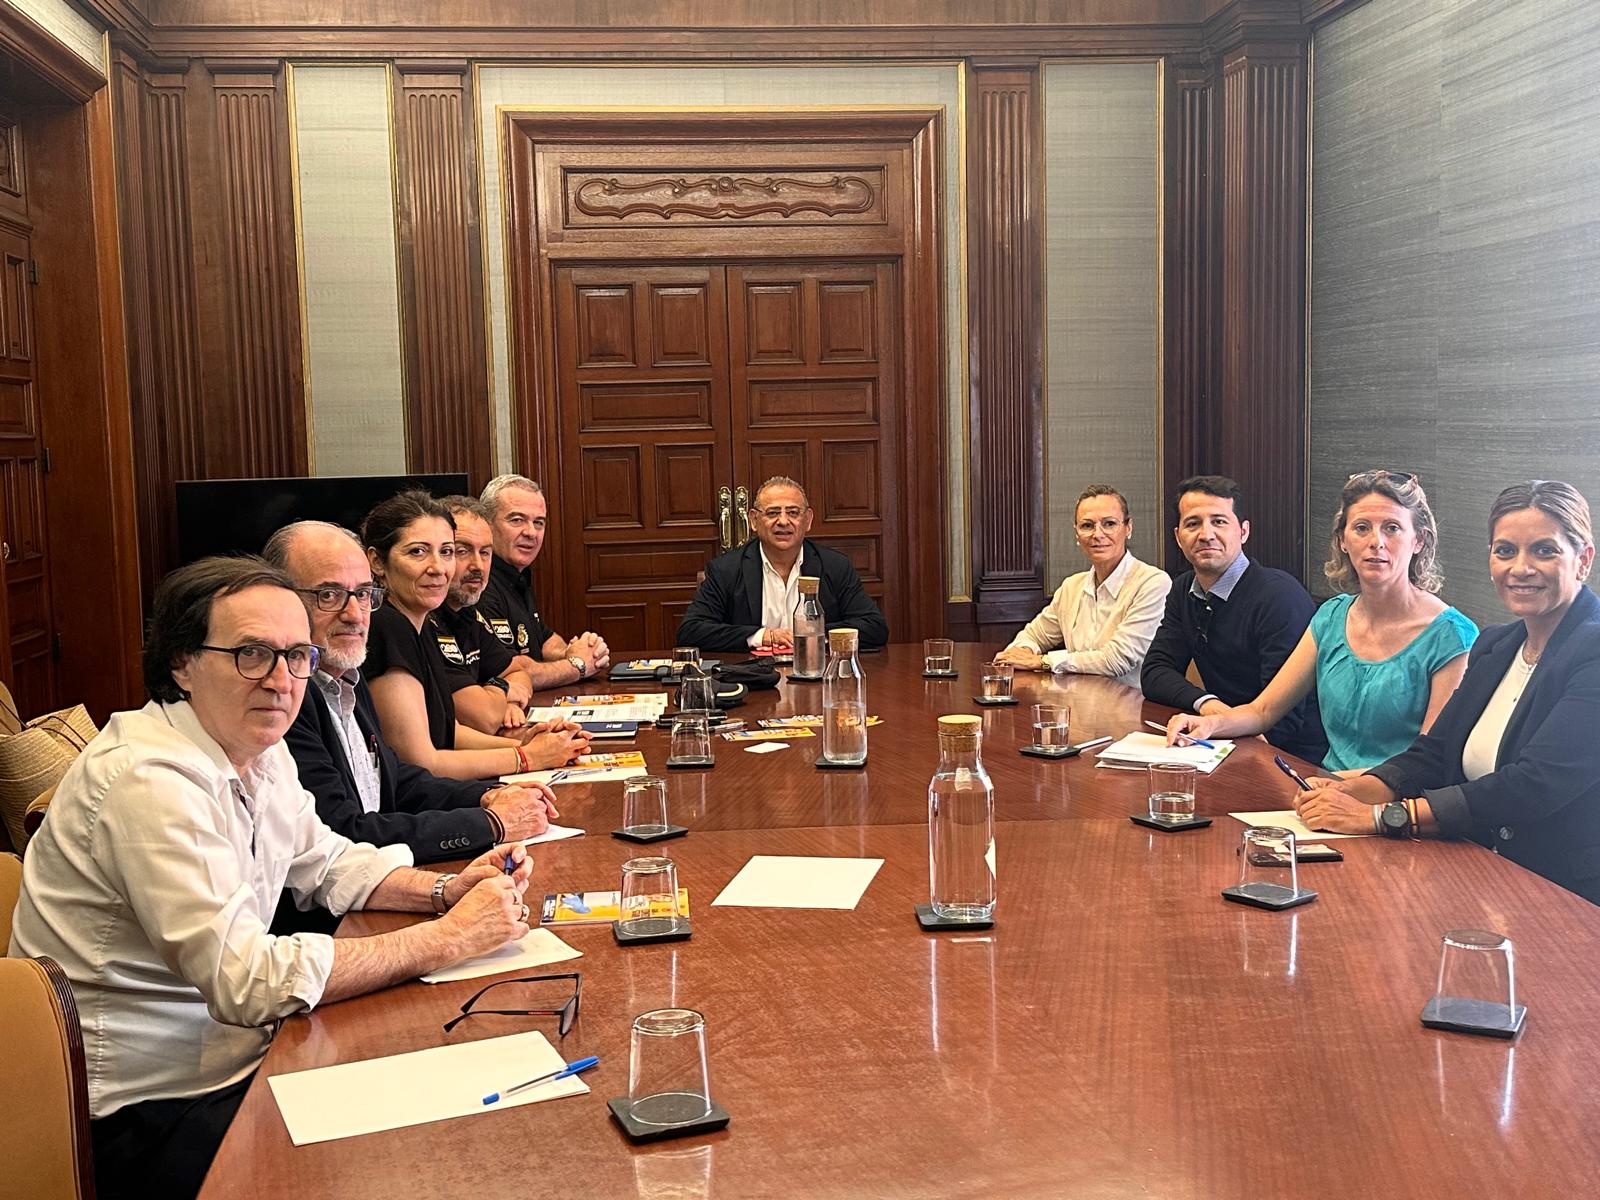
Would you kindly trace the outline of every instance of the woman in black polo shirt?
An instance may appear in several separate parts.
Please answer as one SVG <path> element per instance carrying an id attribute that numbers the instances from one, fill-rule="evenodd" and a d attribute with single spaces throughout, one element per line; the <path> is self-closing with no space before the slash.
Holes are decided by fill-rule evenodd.
<path id="1" fill-rule="evenodd" d="M 387 740 L 401 758 L 446 778 L 475 779 L 566 765 L 585 747 L 571 732 L 539 735 L 526 743 L 477 731 L 456 722 L 448 667 L 427 621 L 446 598 L 451 577 L 455 547 L 455 528 L 446 506 L 425 492 L 408 489 L 380 503 L 366 516 L 360 533 L 376 579 L 384 585 L 388 603 L 373 611 L 364 673 Z"/>

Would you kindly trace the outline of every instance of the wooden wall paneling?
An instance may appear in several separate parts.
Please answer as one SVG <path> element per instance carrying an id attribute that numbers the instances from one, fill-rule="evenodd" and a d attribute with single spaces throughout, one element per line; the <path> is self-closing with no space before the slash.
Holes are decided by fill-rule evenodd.
<path id="1" fill-rule="evenodd" d="M 232 66 L 211 75 L 215 146 L 211 162 L 216 184 L 210 231 L 220 253 L 210 281 L 217 289 L 213 308 L 222 314 L 223 347 L 210 347 L 218 359 L 207 366 L 207 405 L 220 417 L 225 411 L 231 419 L 213 423 L 210 430 L 231 435 L 232 445 L 221 437 L 208 441 L 210 473 L 263 477 L 306 474 L 308 456 L 293 208 L 290 182 L 288 125 L 282 63 L 270 61 L 242 71 Z"/>
<path id="2" fill-rule="evenodd" d="M 487 365 L 485 357 L 485 305 L 479 221 L 477 156 L 473 120 L 473 76 L 465 64 L 407 64 L 395 73 L 400 269 L 410 470 L 422 472 L 466 470 L 474 489 L 486 482 L 490 472 L 490 432 Z"/>
<path id="3" fill-rule="evenodd" d="M 1166 75 L 1164 156 L 1165 318 L 1162 491 L 1162 530 L 1168 530 L 1175 485 L 1186 476 L 1211 470 L 1214 413 L 1218 405 L 1218 350 L 1219 248 L 1215 62 L 1207 57 L 1169 62 Z M 1169 532 L 1160 537 L 1163 567 L 1175 573 L 1188 567 Z"/>
<path id="4" fill-rule="evenodd" d="M 104 74 L 71 50 L 67 45 L 19 8 L 8 3 L 0 5 L 0 50 L 22 65 L 24 73 L 43 83 L 55 95 L 40 95 L 40 99 L 67 100 L 81 105 L 108 82 Z M 16 84 L 10 81 L 8 89 Z"/>
<path id="5" fill-rule="evenodd" d="M 1222 65 L 1221 180 L 1222 273 L 1220 393 L 1226 400 L 1216 413 L 1215 469 L 1237 478 L 1244 487 L 1251 526 L 1251 557 L 1299 576 L 1304 572 L 1307 413 L 1304 388 L 1306 112 L 1307 42 L 1300 40 L 1241 44 L 1226 52 Z"/>
<path id="6" fill-rule="evenodd" d="M 1041 172 L 1037 69 L 974 69 L 969 120 L 968 249 L 971 504 L 974 619 L 978 625 L 1014 626 L 1035 614 L 1043 600 L 1043 409 Z"/>
<path id="7" fill-rule="evenodd" d="M 198 307 L 193 268 L 185 76 L 176 72 L 147 72 L 130 56 L 119 52 L 114 70 L 113 119 L 120 151 L 117 157 L 126 337 L 142 584 L 146 595 L 176 559 L 176 533 L 173 514 L 174 480 L 201 478 L 205 459 L 198 356 Z"/>

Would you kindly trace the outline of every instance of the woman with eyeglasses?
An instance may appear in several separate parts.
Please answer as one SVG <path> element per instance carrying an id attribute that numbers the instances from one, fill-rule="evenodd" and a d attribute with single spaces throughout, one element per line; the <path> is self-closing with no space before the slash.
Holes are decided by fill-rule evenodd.
<path id="1" fill-rule="evenodd" d="M 1443 579 L 1435 565 L 1438 527 L 1416 476 L 1374 469 L 1352 475 L 1343 488 L 1333 523 L 1324 575 L 1341 592 L 1321 606 L 1290 657 L 1254 701 L 1211 716 L 1178 714 L 1168 724 L 1169 744 L 1200 738 L 1256 734 L 1271 727 L 1315 687 L 1329 748 L 1322 764 L 1328 771 L 1359 771 L 1397 754 L 1431 726 L 1461 681 L 1477 631 L 1470 619 L 1437 597 Z"/>
<path id="2" fill-rule="evenodd" d="M 1128 501 L 1119 490 L 1107 484 L 1091 484 L 1077 499 L 1074 522 L 1078 545 L 1091 569 L 1067 576 L 1045 608 L 995 658 L 1023 670 L 1108 676 L 1137 689 L 1144 659 L 1162 619 L 1172 580 L 1164 571 L 1141 561 L 1127 548 L 1133 529 Z"/>
<path id="3" fill-rule="evenodd" d="M 569 724 L 541 731 L 525 742 L 472 729 L 456 721 L 450 672 L 429 622 L 449 592 L 456 541 L 454 524 L 447 507 L 424 491 L 408 489 L 378 504 L 364 519 L 360 536 L 376 580 L 385 588 L 385 603 L 373 610 L 363 675 L 368 683 L 385 738 L 401 758 L 440 776 L 458 779 L 486 778 L 567 765 L 588 747 L 583 731 Z"/>
<path id="4" fill-rule="evenodd" d="M 1567 483 L 1535 480 L 1505 489 L 1489 513 L 1489 572 L 1502 603 L 1518 620 L 1486 629 L 1472 650 L 1464 680 L 1431 728 L 1399 754 L 1354 779 L 1318 779 L 1296 800 L 1300 818 L 1312 827 L 1337 832 L 1470 838 L 1600 905 L 1600 600 L 1585 586 L 1596 557 L 1590 509 L 1585 498 Z"/>

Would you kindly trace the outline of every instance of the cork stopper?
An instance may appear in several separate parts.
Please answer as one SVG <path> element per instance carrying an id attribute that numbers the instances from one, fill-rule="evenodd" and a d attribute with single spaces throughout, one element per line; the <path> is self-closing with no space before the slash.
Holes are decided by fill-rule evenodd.
<path id="1" fill-rule="evenodd" d="M 817 595 L 820 587 L 820 578 L 801 575 L 798 580 L 798 590 L 801 595 Z"/>
<path id="2" fill-rule="evenodd" d="M 937 727 L 941 744 L 953 749 L 962 750 L 977 748 L 981 730 L 981 718 L 971 714 L 953 714 L 939 717 Z"/>
<path id="3" fill-rule="evenodd" d="M 859 635 L 857 630 L 849 628 L 837 628 L 828 630 L 829 648 L 831 653 L 838 654 L 853 654 L 857 652 Z"/>

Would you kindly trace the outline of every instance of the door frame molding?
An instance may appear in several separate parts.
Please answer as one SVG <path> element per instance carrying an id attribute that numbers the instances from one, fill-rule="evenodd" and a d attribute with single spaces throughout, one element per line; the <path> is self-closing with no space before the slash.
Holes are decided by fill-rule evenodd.
<path id="1" fill-rule="evenodd" d="M 542 481 L 556 460 L 553 262 L 604 262 L 607 247 L 550 238 L 540 207 L 538 158 L 541 148 L 555 144 L 609 142 L 651 145 L 770 142 L 774 144 L 899 142 L 909 150 L 904 238 L 899 246 L 902 429 L 884 433 L 883 448 L 893 456 L 900 493 L 900 527 L 886 532 L 885 545 L 906 587 L 907 628 L 894 631 L 898 641 L 942 633 L 948 592 L 945 415 L 942 228 L 939 218 L 938 148 L 942 143 L 943 107 L 679 107 L 612 109 L 558 107 L 501 109 L 507 289 L 511 330 L 512 444 L 518 470 Z M 751 262 L 807 257 L 803 249 L 780 239 L 767 252 L 711 252 L 685 244 L 680 258 Z M 637 243 L 618 242 L 617 256 L 638 257 Z"/>

